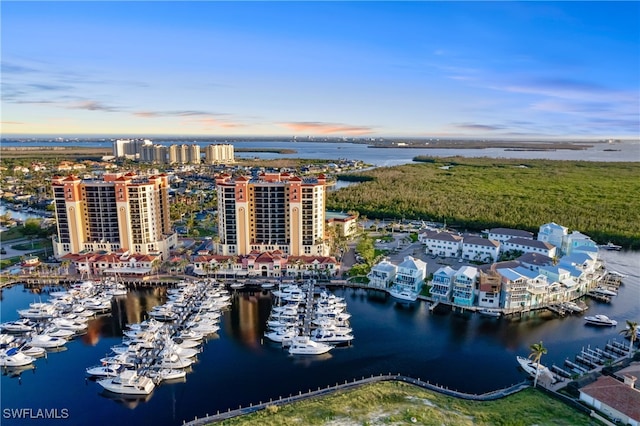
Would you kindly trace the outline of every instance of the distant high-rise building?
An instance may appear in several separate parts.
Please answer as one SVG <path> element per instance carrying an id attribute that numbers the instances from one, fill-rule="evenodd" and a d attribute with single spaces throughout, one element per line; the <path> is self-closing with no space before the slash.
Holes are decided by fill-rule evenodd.
<path id="1" fill-rule="evenodd" d="M 233 145 L 229 144 L 210 144 L 205 149 L 205 160 L 206 164 L 226 164 L 235 162 L 234 155 L 234 149 Z"/>
<path id="2" fill-rule="evenodd" d="M 126 157 L 132 159 L 136 159 L 141 158 L 143 148 L 149 146 L 153 145 L 152 141 L 148 139 L 119 139 L 113 142 L 113 155 L 116 157 Z"/>
<path id="3" fill-rule="evenodd" d="M 285 173 L 266 173 L 256 177 L 241 176 L 234 179 L 225 173 L 216 178 L 218 198 L 219 254 L 228 255 L 244 255 L 254 251 L 262 252 L 278 250 L 288 255 L 299 256 L 328 256 L 329 247 L 325 240 L 326 177 L 322 174 L 315 178 L 303 178 Z"/>
<path id="4" fill-rule="evenodd" d="M 178 157 L 178 146 L 174 144 L 168 147 L 168 160 L 167 160 L 169 164 L 174 164 L 179 162 Z"/>
<path id="5" fill-rule="evenodd" d="M 68 253 L 75 254 L 85 251 L 127 251 L 131 254 L 160 254 L 164 260 L 168 258 L 169 250 L 177 246 L 177 236 L 171 232 L 169 216 L 169 186 L 168 177 L 163 174 L 142 179 L 131 173 L 125 174 L 106 174 L 103 181 L 84 181 L 74 176 L 62 177 L 55 177 L 52 182 L 55 210 L 57 221 L 57 234 L 53 241 L 54 256 L 59 259 Z"/>
<path id="6" fill-rule="evenodd" d="M 188 157 L 187 159 L 189 164 L 199 164 L 201 163 L 201 159 L 200 146 L 196 144 L 193 144 L 189 146 L 188 151 Z"/>

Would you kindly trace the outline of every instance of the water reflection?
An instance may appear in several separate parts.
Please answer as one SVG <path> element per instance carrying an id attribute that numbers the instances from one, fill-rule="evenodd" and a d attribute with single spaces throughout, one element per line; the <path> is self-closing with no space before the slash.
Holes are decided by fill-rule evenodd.
<path id="1" fill-rule="evenodd" d="M 271 308 L 272 299 L 270 293 L 259 291 L 244 291 L 235 291 L 232 298 L 233 302 L 232 304 L 233 308 L 228 314 L 230 320 L 226 324 L 225 332 L 247 347 L 255 350 L 259 348 L 263 336 L 266 329 L 266 324 Z"/>

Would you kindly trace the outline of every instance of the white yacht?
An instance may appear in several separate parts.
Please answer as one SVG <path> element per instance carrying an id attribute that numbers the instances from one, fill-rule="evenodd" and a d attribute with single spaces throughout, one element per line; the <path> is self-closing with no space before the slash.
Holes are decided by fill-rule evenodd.
<path id="1" fill-rule="evenodd" d="M 413 302 L 417 301 L 418 293 L 404 287 L 393 286 L 389 291 L 390 295 L 395 299 L 402 302 Z"/>
<path id="2" fill-rule="evenodd" d="M 157 382 L 178 380 L 186 378 L 187 371 L 183 369 L 176 369 L 161 368 L 157 369 L 152 369 L 143 373 L 145 375 Z"/>
<path id="3" fill-rule="evenodd" d="M 599 314 L 591 316 L 585 316 L 584 319 L 588 324 L 607 326 L 616 326 L 618 321 L 611 319 L 605 315 Z"/>
<path id="4" fill-rule="evenodd" d="M 148 395 L 154 390 L 155 386 L 153 380 L 148 377 L 138 375 L 136 371 L 132 370 L 125 370 L 117 376 L 100 380 L 97 382 L 105 389 L 114 393 L 130 395 Z"/>
<path id="5" fill-rule="evenodd" d="M 44 348 L 33 346 L 26 344 L 23 345 L 19 347 L 19 351 L 24 354 L 35 358 L 41 357 L 46 355 L 46 351 Z"/>
<path id="6" fill-rule="evenodd" d="M 521 356 L 517 356 L 517 360 L 523 370 L 533 377 L 535 378 L 536 374 L 538 375 L 538 380 L 544 377 L 552 381 L 550 382 L 554 384 L 557 380 L 551 371 L 545 366 L 539 363 L 535 363 L 529 359 Z"/>
<path id="7" fill-rule="evenodd" d="M 5 332 L 10 333 L 22 333 L 29 332 L 33 331 L 33 327 L 30 320 L 26 318 L 14 321 L 7 322 L 0 324 L 0 328 Z"/>
<path id="8" fill-rule="evenodd" d="M 318 355 L 326 353 L 333 349 L 333 346 L 320 342 L 313 341 L 309 337 L 305 336 L 297 336 L 292 340 L 292 344 L 289 348 L 289 353 L 293 355 Z"/>
<path id="9" fill-rule="evenodd" d="M 50 336 L 46 334 L 38 334 L 40 335 L 35 335 L 31 337 L 29 343 L 33 346 L 44 348 L 55 348 L 63 346 L 68 341 L 62 338 Z"/>
<path id="10" fill-rule="evenodd" d="M 109 364 L 105 365 L 98 365 L 91 367 L 86 368 L 86 374 L 92 377 L 115 377 L 123 371 L 124 367 L 119 364 Z"/>
<path id="11" fill-rule="evenodd" d="M 319 328 L 312 332 L 311 340 L 318 342 L 339 344 L 340 343 L 348 343 L 355 339 L 353 335 L 347 332 L 343 332 L 336 328 L 332 329 L 326 328 Z"/>
<path id="12" fill-rule="evenodd" d="M 295 328 L 288 327 L 282 327 L 284 328 L 279 328 L 269 332 L 265 332 L 265 337 L 275 342 L 281 343 L 285 341 L 289 341 L 293 339 L 297 334 Z"/>
<path id="13" fill-rule="evenodd" d="M 19 351 L 18 348 L 11 348 L 9 349 L 0 351 L 0 366 L 5 367 L 19 367 L 24 366 L 32 364 L 36 359 Z"/>

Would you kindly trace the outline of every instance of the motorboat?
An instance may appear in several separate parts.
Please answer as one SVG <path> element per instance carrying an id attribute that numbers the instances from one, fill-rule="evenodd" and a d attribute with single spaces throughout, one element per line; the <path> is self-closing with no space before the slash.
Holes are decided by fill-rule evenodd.
<path id="1" fill-rule="evenodd" d="M 394 286 L 389 291 L 390 295 L 395 299 L 402 302 L 414 302 L 417 300 L 418 294 L 417 292 L 413 291 L 410 288 Z"/>
<path id="2" fill-rule="evenodd" d="M 14 321 L 7 322 L 0 324 L 0 329 L 7 333 L 22 333 L 29 332 L 33 331 L 33 327 L 30 320 L 26 318 Z"/>
<path id="3" fill-rule="evenodd" d="M 494 318 L 498 318 L 501 316 L 501 312 L 498 310 L 485 309 L 487 308 L 483 309 L 479 309 L 477 312 L 482 316 Z"/>
<path id="4" fill-rule="evenodd" d="M 622 246 L 614 244 L 615 243 L 609 242 L 607 244 L 601 245 L 598 247 L 606 250 L 610 250 L 617 251 L 621 250 Z"/>
<path id="5" fill-rule="evenodd" d="M 155 384 L 151 378 L 138 375 L 136 371 L 132 370 L 125 370 L 116 376 L 98 380 L 98 384 L 107 390 L 114 393 L 130 395 L 148 395 L 154 390 Z"/>
<path id="6" fill-rule="evenodd" d="M 599 294 L 609 296 L 617 296 L 618 293 L 616 291 L 612 290 L 602 287 L 598 287 L 592 290 L 592 291 Z"/>
<path id="7" fill-rule="evenodd" d="M 189 358 L 184 358 L 179 356 L 175 353 L 166 353 L 158 360 L 157 364 L 160 368 L 179 369 L 186 368 L 193 364 L 193 359 Z"/>
<path id="8" fill-rule="evenodd" d="M 11 348 L 9 349 L 0 351 L 0 366 L 5 367 L 18 367 L 25 366 L 31 364 L 35 361 L 35 358 L 20 352 L 18 348 Z"/>
<path id="9" fill-rule="evenodd" d="M 563 307 L 573 312 L 579 313 L 584 311 L 584 309 L 574 302 L 570 301 L 567 301 L 562 304 Z"/>
<path id="10" fill-rule="evenodd" d="M 611 319 L 605 315 L 599 314 L 596 315 L 590 316 L 585 316 L 584 319 L 588 324 L 598 325 L 605 326 L 616 326 L 618 321 Z"/>
<path id="11" fill-rule="evenodd" d="M 240 289 L 244 287 L 246 285 L 243 283 L 239 282 L 235 282 L 230 285 L 230 288 L 235 289 Z"/>
<path id="12" fill-rule="evenodd" d="M 183 369 L 178 369 L 160 368 L 158 369 L 154 368 L 142 373 L 146 376 L 157 382 L 177 380 L 185 379 L 186 377 L 187 371 Z"/>
<path id="13" fill-rule="evenodd" d="M 284 328 L 279 328 L 270 332 L 265 332 L 265 337 L 272 341 L 280 343 L 291 340 L 297 335 L 295 328 L 290 328 L 282 327 Z"/>
<path id="14" fill-rule="evenodd" d="M 318 342 L 338 344 L 343 343 L 347 343 L 351 342 L 354 338 L 353 334 L 342 332 L 336 328 L 332 329 L 326 328 L 318 328 L 313 332 L 311 336 L 311 340 Z"/>
<path id="15" fill-rule="evenodd" d="M 44 331 L 45 334 L 52 337 L 56 337 L 66 339 L 70 339 L 76 335 L 76 332 L 71 330 L 67 329 L 60 328 L 54 325 L 46 328 Z"/>
<path id="16" fill-rule="evenodd" d="M 261 284 L 261 288 L 264 289 L 271 289 L 275 287 L 275 284 L 271 282 L 265 282 Z"/>
<path id="17" fill-rule="evenodd" d="M 30 356 L 36 358 L 44 356 L 46 356 L 46 350 L 43 348 L 35 346 L 32 346 L 28 344 L 24 344 L 18 348 L 20 352 L 28 356 Z"/>
<path id="18" fill-rule="evenodd" d="M 537 374 L 538 379 L 545 377 L 553 383 L 555 383 L 557 380 L 555 376 L 549 369 L 549 368 L 541 364 L 534 362 L 528 358 L 517 356 L 517 360 L 523 370 L 529 374 L 530 376 L 535 378 Z"/>
<path id="19" fill-rule="evenodd" d="M 44 320 L 53 318 L 56 314 L 56 310 L 54 306 L 50 304 L 42 303 L 32 303 L 28 309 L 18 310 L 18 314 L 23 318 L 26 318 L 32 320 Z"/>
<path id="20" fill-rule="evenodd" d="M 109 364 L 105 365 L 98 365 L 91 367 L 86 368 L 86 374 L 92 377 L 115 377 L 123 371 L 124 367 L 120 364 Z"/>
<path id="21" fill-rule="evenodd" d="M 318 355 L 326 353 L 333 349 L 333 346 L 321 342 L 317 342 L 313 340 L 307 336 L 298 336 L 293 339 L 290 347 L 289 348 L 289 353 L 292 355 Z"/>
<path id="22" fill-rule="evenodd" d="M 47 349 L 51 348 L 55 348 L 63 346 L 68 341 L 63 338 L 59 337 L 55 337 L 45 334 L 41 334 L 37 335 L 33 335 L 29 341 L 30 345 Z"/>
<path id="23" fill-rule="evenodd" d="M 7 345 L 11 343 L 15 340 L 15 337 L 13 335 L 7 334 L 0 334 L 0 345 Z"/>

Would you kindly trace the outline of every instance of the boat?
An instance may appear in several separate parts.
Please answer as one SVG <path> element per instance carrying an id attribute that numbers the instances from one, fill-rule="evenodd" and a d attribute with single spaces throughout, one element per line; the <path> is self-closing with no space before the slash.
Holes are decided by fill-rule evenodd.
<path id="1" fill-rule="evenodd" d="M 100 380 L 97 383 L 105 389 L 114 393 L 130 395 L 148 395 L 155 389 L 155 383 L 148 377 L 138 375 L 136 371 L 132 370 L 125 370 L 116 376 Z"/>
<path id="2" fill-rule="evenodd" d="M 402 302 L 415 302 L 417 299 L 418 293 L 411 290 L 405 287 L 401 287 L 393 286 L 389 291 L 390 295 L 395 299 Z"/>
<path id="3" fill-rule="evenodd" d="M 98 365 L 91 367 L 86 368 L 86 374 L 92 377 L 115 377 L 123 371 L 124 367 L 120 364 L 109 364 L 105 365 Z"/>
<path id="4" fill-rule="evenodd" d="M 545 366 L 539 363 L 535 363 L 531 360 L 525 357 L 517 356 L 517 360 L 522 369 L 526 372 L 532 377 L 538 376 L 538 379 L 545 377 L 551 381 L 551 383 L 556 383 L 557 380 L 554 374 Z"/>
<path id="5" fill-rule="evenodd" d="M 29 332 L 33 331 L 33 327 L 30 320 L 25 318 L 19 320 L 8 322 L 0 324 L 0 328 L 5 332 L 10 333 L 22 333 Z"/>
<path id="6" fill-rule="evenodd" d="M 601 287 L 598 287 L 592 290 L 592 291 L 598 294 L 609 296 L 617 296 L 617 292 L 612 290 Z"/>
<path id="7" fill-rule="evenodd" d="M 5 367 L 19 367 L 24 366 L 32 364 L 36 359 L 19 351 L 18 348 L 11 348 L 5 351 L 4 350 L 0 352 L 0 366 Z"/>
<path id="8" fill-rule="evenodd" d="M 333 349 L 333 346 L 320 342 L 313 341 L 309 337 L 305 336 L 298 336 L 293 339 L 290 347 L 289 348 L 289 353 L 292 355 L 318 355 L 326 353 Z"/>
<path id="9" fill-rule="evenodd" d="M 591 316 L 585 316 L 584 319 L 588 324 L 607 326 L 613 326 L 617 325 L 617 321 L 612 319 L 611 319 L 605 315 L 599 314 Z"/>
<path id="10" fill-rule="evenodd" d="M 19 351 L 24 354 L 35 358 L 46 356 L 46 351 L 44 348 L 33 346 L 27 344 L 23 344 L 23 345 L 19 347 Z"/>
<path id="11" fill-rule="evenodd" d="M 290 341 L 297 335 L 295 328 L 289 327 L 282 327 L 269 332 L 265 332 L 264 336 L 275 342 L 281 343 L 286 341 Z"/>
<path id="12" fill-rule="evenodd" d="M 49 348 L 55 348 L 63 346 L 68 341 L 63 338 L 50 336 L 45 334 L 37 335 L 32 336 L 29 342 L 31 346 L 34 346 L 48 349 Z"/>
<path id="13" fill-rule="evenodd" d="M 239 282 L 235 282 L 230 285 L 230 288 L 235 289 L 239 289 L 244 287 L 246 285 L 243 283 Z"/>
<path id="14" fill-rule="evenodd" d="M 570 301 L 567 301 L 562 304 L 564 308 L 565 308 L 573 312 L 579 313 L 584 311 L 585 310 L 574 302 Z"/>
<path id="15" fill-rule="evenodd" d="M 621 250 L 622 246 L 614 244 L 615 243 L 609 242 L 607 244 L 601 245 L 598 247 L 606 250 L 610 250 L 617 251 Z"/>
<path id="16" fill-rule="evenodd" d="M 501 312 L 497 310 L 485 309 L 479 309 L 477 312 L 482 316 L 495 318 L 499 318 L 501 316 Z"/>
<path id="17" fill-rule="evenodd" d="M 142 374 L 144 374 L 152 379 L 157 382 L 167 381 L 178 380 L 186 378 L 187 371 L 183 369 L 156 368 L 155 368 L 154 368 Z"/>
<path id="18" fill-rule="evenodd" d="M 261 286 L 262 289 L 271 289 L 275 287 L 275 284 L 271 282 L 264 282 Z"/>

